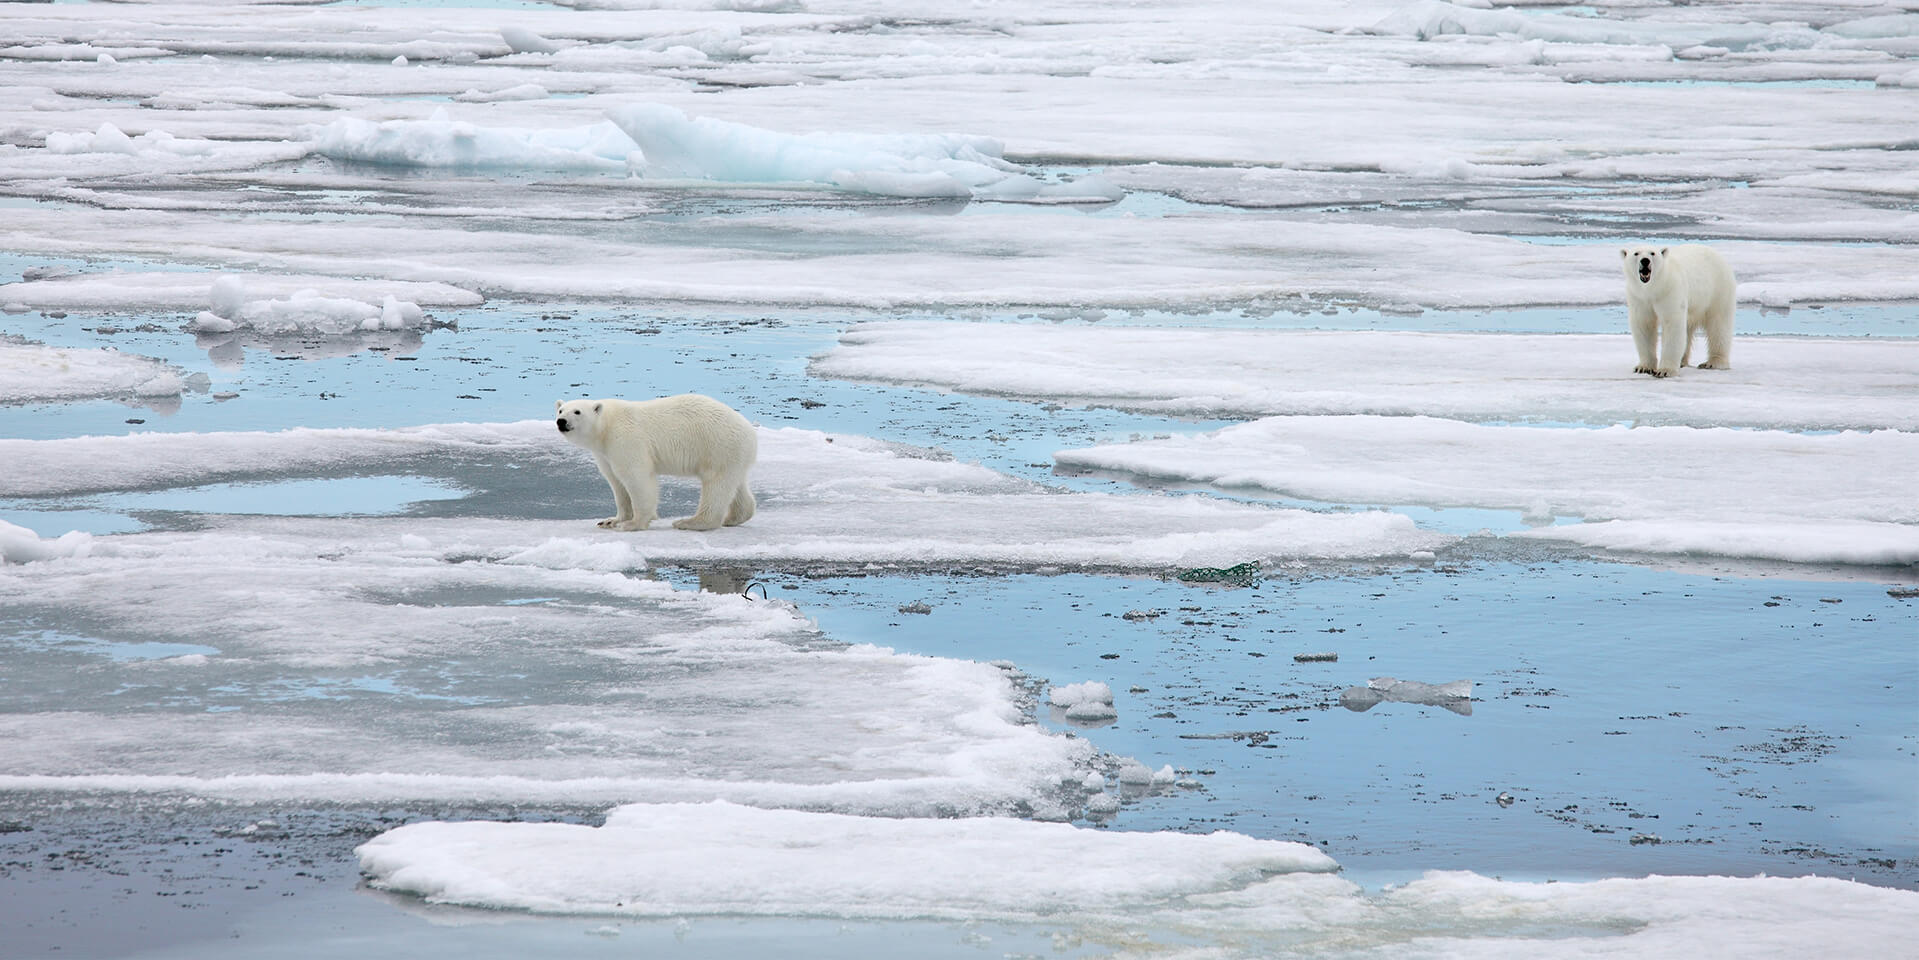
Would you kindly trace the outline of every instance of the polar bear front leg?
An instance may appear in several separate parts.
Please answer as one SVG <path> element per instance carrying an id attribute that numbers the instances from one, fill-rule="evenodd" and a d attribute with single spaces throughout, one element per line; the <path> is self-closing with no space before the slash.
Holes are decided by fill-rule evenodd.
<path id="1" fill-rule="evenodd" d="M 1637 303 L 1629 303 L 1629 325 L 1633 338 L 1638 360 L 1634 373 L 1649 374 L 1655 373 L 1657 348 L 1657 318 L 1650 306 Z"/>
<path id="2" fill-rule="evenodd" d="M 1659 358 L 1657 366 L 1652 372 L 1655 377 L 1668 377 L 1676 373 L 1683 362 L 1683 358 L 1688 351 L 1687 310 L 1684 302 L 1659 311 L 1658 317 L 1659 345 Z"/>
<path id="3" fill-rule="evenodd" d="M 630 506 L 626 519 L 612 525 L 613 529 L 629 532 L 646 530 L 657 516 L 658 494 L 658 483 L 651 460 L 642 456 L 630 456 L 612 463 L 615 479 L 623 486 Z"/>
<path id="4" fill-rule="evenodd" d="M 612 528 L 625 521 L 631 519 L 633 515 L 631 501 L 626 490 L 604 458 L 596 457 L 596 463 L 602 476 L 612 491 L 616 504 L 616 514 L 612 517 L 597 521 L 597 527 Z"/>

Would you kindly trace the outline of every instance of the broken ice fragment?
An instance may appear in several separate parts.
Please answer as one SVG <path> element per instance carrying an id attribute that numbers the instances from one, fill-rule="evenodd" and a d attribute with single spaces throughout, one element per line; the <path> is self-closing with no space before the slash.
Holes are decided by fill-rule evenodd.
<path id="1" fill-rule="evenodd" d="M 1463 680 L 1437 685 L 1414 681 L 1404 681 L 1389 677 L 1370 679 L 1366 687 L 1352 687 L 1340 692 L 1340 704 L 1350 710 L 1363 713 L 1384 700 L 1437 706 L 1462 715 L 1471 715 L 1472 680 Z"/>

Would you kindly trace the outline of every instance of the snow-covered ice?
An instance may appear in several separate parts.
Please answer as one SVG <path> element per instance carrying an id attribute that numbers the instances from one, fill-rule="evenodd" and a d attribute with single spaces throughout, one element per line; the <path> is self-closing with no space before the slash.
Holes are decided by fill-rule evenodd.
<path id="1" fill-rule="evenodd" d="M 1087 326 L 1022 323 L 983 328 L 976 324 L 905 322 L 864 324 L 846 331 L 839 346 L 812 362 L 819 375 L 869 381 L 920 384 L 968 392 L 1114 406 L 1180 415 L 1231 417 L 1368 414 L 1477 420 L 1820 429 L 1919 429 L 1919 343 L 1908 339 L 1736 338 L 1731 371 L 1689 370 L 1661 382 L 1632 373 L 1634 357 L 1621 306 L 1619 335 L 1543 335 L 1357 331 L 1194 330 L 1186 327 Z"/>
<path id="2" fill-rule="evenodd" d="M 1219 832 L 1207 836 L 1101 832 L 1069 825 L 998 818 L 892 820 L 711 804 L 628 805 L 610 811 L 603 827 L 489 823 L 424 823 L 389 831 L 359 848 L 362 866 L 377 886 L 445 903 L 542 911 L 637 916 L 772 914 L 878 918 L 1004 919 L 1071 911 L 1117 911 L 1157 905 L 1172 897 L 1224 892 L 1275 874 L 1324 874 L 1338 869 L 1333 860 L 1309 846 Z"/>
<path id="3" fill-rule="evenodd" d="M 885 820 L 712 804 L 630 805 L 612 810 L 603 826 L 481 822 L 412 824 L 384 833 L 358 848 L 372 885 L 443 903 L 596 916 L 663 917 L 770 914 L 868 919 L 926 918 L 1045 922 L 1093 945 L 1182 956 L 1247 957 L 1280 950 L 1293 955 L 1377 956 L 1414 946 L 1426 956 L 1681 957 L 1729 949 L 1741 957 L 1793 957 L 1809 952 L 1869 950 L 1919 933 L 1912 908 L 1919 895 L 1818 878 L 1652 877 L 1552 884 L 1503 881 L 1460 872 L 1437 872 L 1374 896 L 1334 874 L 1335 862 L 1311 847 L 1220 832 L 1204 835 L 1122 833 L 1005 819 Z"/>
<path id="4" fill-rule="evenodd" d="M 1541 529 L 1531 535 L 1648 552 L 1693 552 L 1831 563 L 1905 564 L 1919 561 L 1919 507 L 1912 499 L 1912 477 L 1919 476 L 1919 434 L 1891 429 L 1810 434 L 1777 430 L 1618 425 L 1595 429 L 1487 425 L 1428 417 L 1288 416 L 1266 418 L 1205 434 L 1063 451 L 1055 456 L 1061 466 L 1239 489 L 1262 489 L 1295 498 L 1328 502 L 1489 508 L 1524 512 L 1535 522 L 1563 516 L 1595 521 L 1631 521 L 1643 530 L 1668 529 L 1667 542 L 1623 540 L 1609 522 Z M 1756 536 L 1702 536 L 1708 528 L 1731 534 L 1743 526 Z"/>
<path id="5" fill-rule="evenodd" d="M 0 337 L 0 404 L 106 398 L 158 405 L 177 404 L 183 392 L 203 383 L 177 367 L 149 358 L 129 354 L 109 347 L 86 350 L 57 348 Z"/>

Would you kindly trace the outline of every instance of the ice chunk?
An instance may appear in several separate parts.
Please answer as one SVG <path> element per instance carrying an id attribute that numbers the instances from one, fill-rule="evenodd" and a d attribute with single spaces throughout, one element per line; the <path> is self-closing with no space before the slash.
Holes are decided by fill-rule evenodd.
<path id="1" fill-rule="evenodd" d="M 1098 681 L 1086 681 L 1079 683 L 1056 686 L 1049 691 L 1049 699 L 1052 704 L 1063 707 L 1083 702 L 1100 702 L 1110 704 L 1114 701 L 1114 695 L 1109 685 Z"/>
<path id="2" fill-rule="evenodd" d="M 502 38 L 514 53 L 553 53 L 563 49 L 563 45 L 522 27 L 509 25 L 498 29 Z"/>
<path id="3" fill-rule="evenodd" d="M 53 539 L 44 539 L 30 529 L 0 519 L 0 564 L 17 564 L 72 557 L 84 558 L 92 551 L 92 537 L 84 532 L 72 531 Z"/>
<path id="4" fill-rule="evenodd" d="M 326 297 L 311 289 L 297 291 L 285 299 L 246 300 L 244 280 L 228 275 L 216 279 L 208 297 L 212 308 L 199 314 L 186 326 L 189 331 L 202 334 L 228 333 L 245 327 L 265 336 L 300 334 L 336 336 L 362 331 L 416 329 L 427 325 L 427 319 L 420 305 L 387 294 L 379 306 L 350 298 Z"/>
<path id="5" fill-rule="evenodd" d="M 329 157 L 361 162 L 424 167 L 479 168 L 512 168 L 617 171 L 626 170 L 626 158 L 636 147 L 626 135 L 610 123 L 549 130 L 486 127 L 450 119 L 444 111 L 438 111 L 427 120 L 394 120 L 376 123 L 348 116 L 311 131 L 311 149 Z"/>
<path id="6" fill-rule="evenodd" d="M 1462 715 L 1471 715 L 1472 681 L 1462 680 L 1437 685 L 1414 681 L 1404 681 L 1389 677 L 1379 677 L 1368 681 L 1366 687 L 1350 687 L 1340 693 L 1340 704 L 1350 710 L 1363 712 L 1384 701 L 1389 701 L 1438 706 Z"/>

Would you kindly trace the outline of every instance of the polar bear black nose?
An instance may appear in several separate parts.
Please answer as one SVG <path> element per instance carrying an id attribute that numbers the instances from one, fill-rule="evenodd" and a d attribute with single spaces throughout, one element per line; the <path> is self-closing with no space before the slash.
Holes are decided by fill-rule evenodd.
<path id="1" fill-rule="evenodd" d="M 568 432 L 569 428 L 567 420 L 563 417 L 556 420 L 559 432 Z"/>
<path id="2" fill-rule="evenodd" d="M 1650 258 L 1641 258 L 1640 265 L 1642 271 L 1650 268 Z"/>

